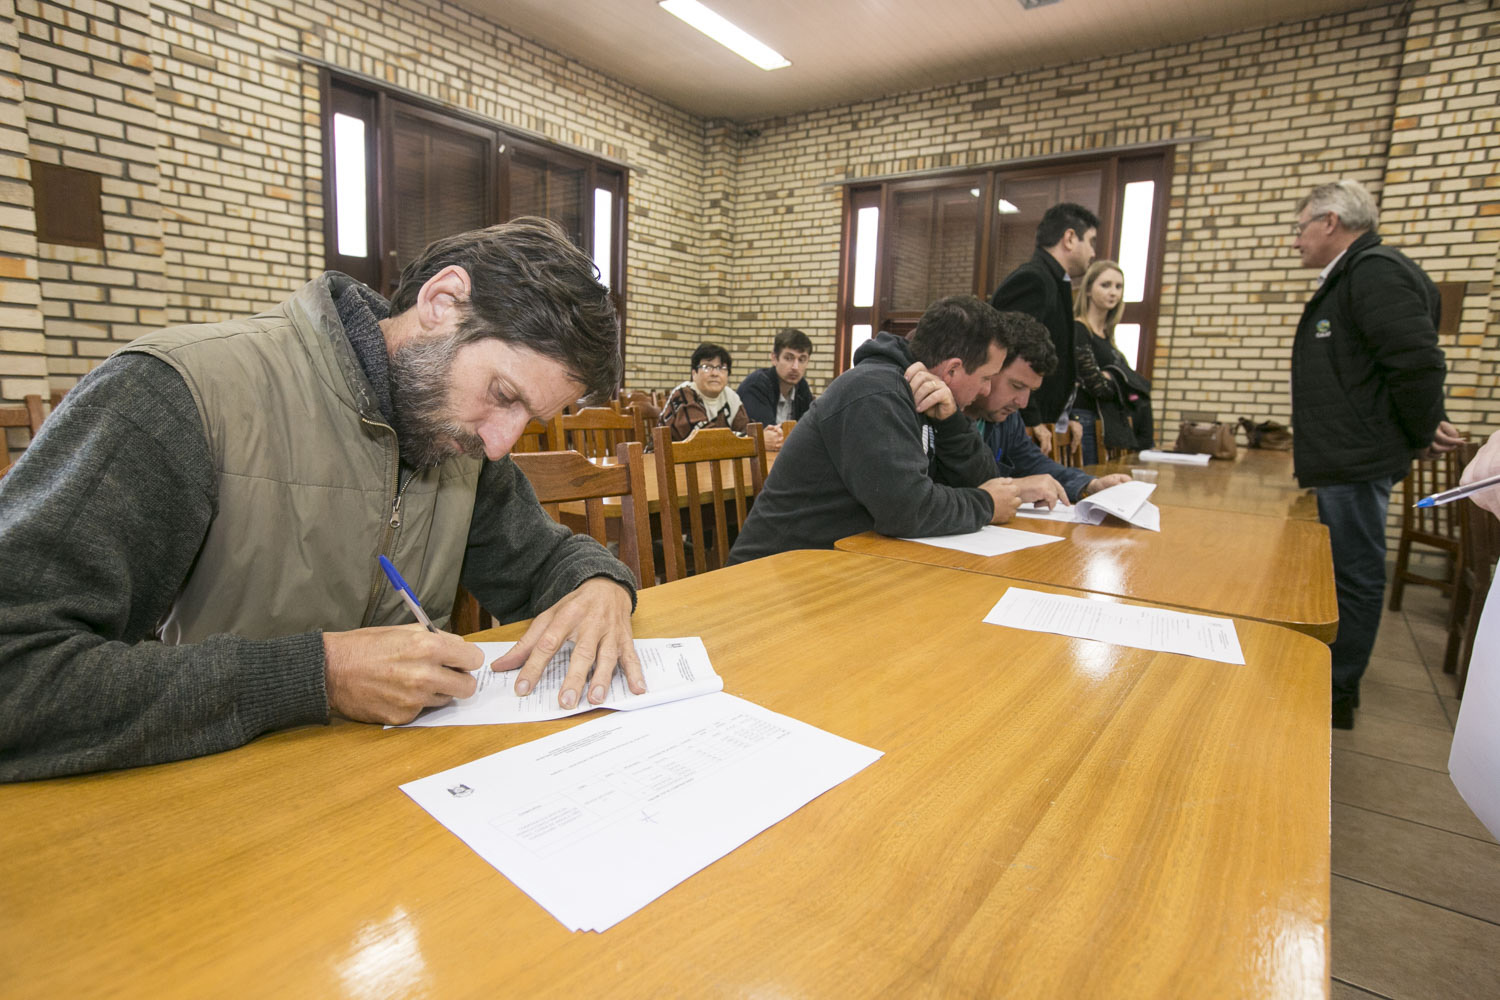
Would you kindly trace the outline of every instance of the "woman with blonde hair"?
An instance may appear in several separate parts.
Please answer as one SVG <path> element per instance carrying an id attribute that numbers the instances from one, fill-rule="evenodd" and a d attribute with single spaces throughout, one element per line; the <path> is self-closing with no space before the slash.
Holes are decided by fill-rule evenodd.
<path id="1" fill-rule="evenodd" d="M 1124 276 L 1119 264 L 1108 260 L 1095 260 L 1086 271 L 1075 294 L 1075 365 L 1080 389 L 1074 406 L 1095 412 L 1095 441 L 1101 448 L 1136 451 L 1154 447 L 1154 438 L 1149 381 L 1134 371 L 1114 342 L 1114 330 L 1124 312 Z"/>

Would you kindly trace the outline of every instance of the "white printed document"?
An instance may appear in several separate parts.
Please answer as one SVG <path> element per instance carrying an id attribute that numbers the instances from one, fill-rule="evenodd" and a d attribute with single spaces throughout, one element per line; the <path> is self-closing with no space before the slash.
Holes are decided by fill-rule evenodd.
<path id="1" fill-rule="evenodd" d="M 1102 523 L 1106 515 L 1112 515 L 1134 526 L 1160 532 L 1160 510 L 1147 500 L 1156 484 L 1140 481 L 1132 481 L 1108 488 L 1081 500 L 1074 506 L 1059 506 L 1050 511 L 1043 510 L 1030 503 L 1022 505 L 1017 513 L 1021 516 L 1045 518 L 1051 520 L 1096 524 Z"/>
<path id="2" fill-rule="evenodd" d="M 1230 619 L 1039 592 L 1012 586 L 983 619 L 987 623 L 1026 630 L 1100 641 L 1137 648 L 1176 653 L 1233 664 L 1245 664 L 1234 622 Z"/>
<path id="3" fill-rule="evenodd" d="M 1211 460 L 1211 455 L 1204 453 L 1183 453 L 1149 449 L 1139 453 L 1138 457 L 1141 461 L 1188 465 L 1204 467 L 1208 466 Z"/>
<path id="4" fill-rule="evenodd" d="M 609 715 L 401 786 L 413 800 L 571 930 L 605 930 L 878 759 L 881 753 L 727 694 L 720 693 L 637 712 Z"/>
<path id="5" fill-rule="evenodd" d="M 997 556 L 1031 547 L 1062 541 L 1061 537 L 991 525 L 987 525 L 975 532 L 954 535 L 907 538 L 903 540 L 989 557 Z"/>
<path id="6" fill-rule="evenodd" d="M 413 727 L 514 723 L 552 720 L 603 708 L 631 710 L 721 691 L 724 684 L 713 668 L 699 637 L 636 639 L 634 643 L 648 691 L 640 696 L 629 692 L 622 669 L 615 671 L 603 703 L 595 706 L 585 698 L 571 710 L 559 707 L 558 699 L 574 645 L 566 642 L 547 664 L 534 689 L 525 698 L 514 695 L 515 671 L 493 672 L 488 665 L 517 644 L 513 642 L 481 642 L 476 644 L 485 652 L 485 665 L 473 673 L 479 683 L 475 694 L 439 708 L 426 710 L 406 726 Z"/>

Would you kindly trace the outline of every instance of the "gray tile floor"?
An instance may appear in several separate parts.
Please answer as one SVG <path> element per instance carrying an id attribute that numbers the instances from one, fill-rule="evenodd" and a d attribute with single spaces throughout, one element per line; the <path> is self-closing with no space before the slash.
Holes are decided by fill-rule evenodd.
<path id="1" fill-rule="evenodd" d="M 1333 731 L 1331 936 L 1332 996 L 1337 1000 L 1374 997 L 1407 998 L 1500 998 L 1500 847 L 1460 799 L 1447 774 L 1446 763 L 1459 706 L 1453 677 L 1440 672 L 1446 637 L 1447 601 L 1432 587 L 1407 587 L 1401 613 L 1385 612 L 1371 664 L 1363 682 L 1354 731 Z"/>

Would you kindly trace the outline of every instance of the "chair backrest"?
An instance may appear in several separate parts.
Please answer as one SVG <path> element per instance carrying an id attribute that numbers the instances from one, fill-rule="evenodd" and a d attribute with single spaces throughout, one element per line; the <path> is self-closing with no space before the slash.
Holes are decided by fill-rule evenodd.
<path id="1" fill-rule="evenodd" d="M 562 450 L 562 436 L 560 428 L 560 417 L 547 422 L 532 418 L 512 448 L 511 454 L 554 450 Z"/>
<path id="2" fill-rule="evenodd" d="M 7 430 L 11 428 L 26 429 L 29 433 L 28 442 L 36 437 L 48 413 L 48 408 L 44 405 L 41 395 L 25 395 L 22 405 L 0 407 L 0 457 L 8 466 L 13 461 L 10 456 Z"/>
<path id="3" fill-rule="evenodd" d="M 622 410 L 638 408 L 642 414 L 644 426 L 648 428 L 654 426 L 659 418 L 662 402 L 656 393 L 638 390 L 634 391 L 622 390 L 619 397 Z M 641 438 L 644 443 L 649 439 Z"/>
<path id="4" fill-rule="evenodd" d="M 1414 506 L 1419 499 L 1458 486 L 1464 464 L 1464 449 L 1459 448 L 1431 459 L 1413 461 L 1408 474 L 1402 482 L 1402 533 L 1404 537 L 1457 554 L 1460 542 L 1461 503 L 1453 503 L 1424 508 Z"/>
<path id="5" fill-rule="evenodd" d="M 561 437 L 553 450 L 573 450 L 590 459 L 613 457 L 619 444 L 641 440 L 637 417 L 630 413 L 621 413 L 607 407 L 591 407 L 580 410 L 575 414 L 563 414 L 558 420 Z"/>
<path id="6" fill-rule="evenodd" d="M 752 503 L 764 486 L 766 456 L 762 424 L 752 422 L 743 438 L 727 428 L 700 428 L 683 441 L 673 442 L 669 428 L 658 426 L 654 433 L 665 579 L 671 581 L 687 576 L 682 513 L 686 505 L 689 539 L 693 547 L 693 572 L 700 573 L 725 565 L 730 543 L 727 522 L 732 515 L 736 530 L 742 528 Z M 701 477 L 707 471 L 706 489 Z M 710 505 L 705 515 L 704 504 Z"/>
<path id="7" fill-rule="evenodd" d="M 1060 433 L 1053 430 L 1051 456 L 1058 463 L 1067 467 L 1083 467 L 1082 434 L 1075 433 L 1070 426 L 1070 430 Z"/>
<path id="8" fill-rule="evenodd" d="M 576 451 L 553 451 L 513 454 L 511 458 L 526 476 L 539 500 L 556 520 L 563 520 L 560 504 L 582 501 L 584 505 L 584 523 L 587 533 L 603 544 L 608 543 L 608 522 L 605 509 L 605 498 L 620 498 L 619 557 L 635 575 L 638 587 L 651 587 L 655 582 L 655 567 L 652 549 L 644 447 L 640 442 L 622 442 L 616 449 L 617 465 L 598 466 Z"/>

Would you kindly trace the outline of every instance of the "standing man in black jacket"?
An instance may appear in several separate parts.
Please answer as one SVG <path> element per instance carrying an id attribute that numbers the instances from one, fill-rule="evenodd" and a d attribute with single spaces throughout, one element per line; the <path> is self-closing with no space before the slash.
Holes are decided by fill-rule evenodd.
<path id="1" fill-rule="evenodd" d="M 1397 250 L 1383 246 L 1376 232 L 1378 210 L 1372 197 L 1357 181 L 1343 180 L 1314 188 L 1297 206 L 1294 243 L 1304 267 L 1320 269 L 1319 283 L 1298 324 L 1291 357 L 1295 476 L 1303 487 L 1316 487 L 1320 521 L 1329 528 L 1338 600 L 1339 630 L 1332 647 L 1332 725 L 1345 729 L 1353 728 L 1353 710 L 1381 617 L 1385 580 L 1385 522 L 1391 487 L 1405 475 L 1413 458 L 1452 450 L 1460 441 L 1457 430 L 1443 418 L 1444 356 L 1437 343 L 1440 301 L 1436 287 L 1417 265 Z"/>
<path id="2" fill-rule="evenodd" d="M 1025 423 L 1032 430 L 1042 451 L 1050 453 L 1052 427 L 1067 405 L 1075 385 L 1073 287 L 1067 279 L 1080 280 L 1094 257 L 1099 218 L 1092 212 L 1077 203 L 1060 203 L 1047 210 L 1037 228 L 1035 254 L 1004 279 L 990 300 L 997 310 L 1022 312 L 1038 319 L 1048 330 L 1059 362 L 1021 412 Z"/>

